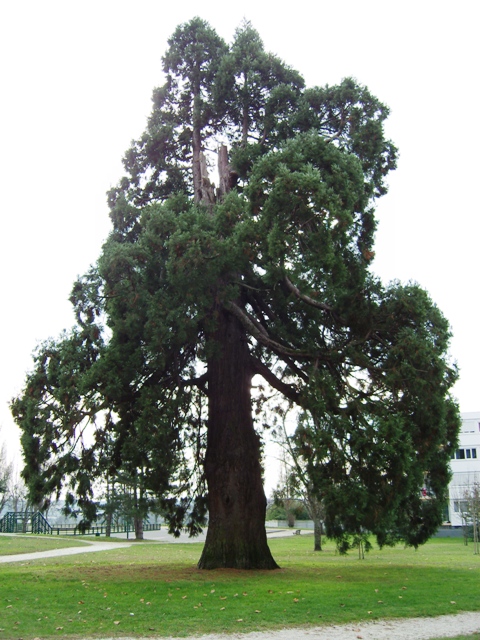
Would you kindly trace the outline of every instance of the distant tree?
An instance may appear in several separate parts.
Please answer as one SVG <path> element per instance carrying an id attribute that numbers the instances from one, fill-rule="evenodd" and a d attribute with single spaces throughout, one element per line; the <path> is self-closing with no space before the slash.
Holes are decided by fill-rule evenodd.
<path id="1" fill-rule="evenodd" d="M 8 460 L 8 454 L 6 444 L 2 442 L 0 445 L 0 514 L 9 498 L 12 489 L 13 471 L 13 462 Z"/>
<path id="2" fill-rule="evenodd" d="M 19 471 L 14 470 L 11 477 L 8 495 L 10 505 L 12 511 L 17 512 L 26 511 L 28 503 L 27 500 L 27 489 L 23 481 L 18 472 Z"/>
<path id="3" fill-rule="evenodd" d="M 474 554 L 480 554 L 480 482 L 473 480 L 464 490 L 461 499 L 459 503 L 465 535 L 465 544 L 467 544 L 470 532 L 473 539 L 474 547 Z"/>
<path id="4" fill-rule="evenodd" d="M 389 110 L 357 82 L 348 78 L 335 87 L 306 89 L 301 75 L 267 52 L 251 24 L 243 23 L 229 48 L 208 24 L 198 18 L 177 27 L 163 60 L 166 83 L 154 91 L 153 108 L 145 133 L 131 147 L 124 159 L 126 175 L 109 194 L 113 230 L 94 269 L 75 284 L 72 296 L 79 324 L 70 335 L 37 351 L 34 369 L 23 392 L 11 405 L 21 430 L 26 465 L 23 473 L 32 494 L 42 498 L 68 484 L 85 512 L 95 512 L 92 479 L 121 470 L 144 468 L 147 488 L 165 500 L 171 531 L 186 527 L 194 534 L 204 523 L 208 499 L 208 532 L 199 567 L 277 568 L 266 541 L 260 441 L 252 413 L 252 378 L 257 375 L 310 417 L 300 431 L 301 448 L 315 491 L 325 506 L 327 528 L 336 539 L 364 528 L 376 534 L 381 544 L 399 539 L 415 545 L 425 541 L 438 525 L 449 476 L 449 456 L 455 445 L 459 423 L 456 406 L 448 394 L 457 374 L 447 357 L 449 326 L 425 292 L 415 285 L 383 287 L 372 273 L 375 200 L 386 192 L 386 175 L 396 166 L 396 150 L 382 129 Z M 417 496 L 426 476 L 433 491 L 428 505 Z M 213 184 L 208 167 L 218 157 L 218 188 Z"/>
<path id="5" fill-rule="evenodd" d="M 272 413 L 273 417 L 273 427 L 272 432 L 276 443 L 280 446 L 282 453 L 282 460 L 281 477 L 277 488 L 274 494 L 278 501 L 286 490 L 293 500 L 301 503 L 308 514 L 314 525 L 314 551 L 321 551 L 325 515 L 321 497 L 316 492 L 312 482 L 308 475 L 306 464 L 301 453 L 299 445 L 295 437 L 295 430 L 291 428 L 292 434 L 287 428 L 288 421 L 293 422 L 298 416 L 298 412 L 292 417 L 290 408 L 285 403 L 283 407 L 277 405 Z"/>

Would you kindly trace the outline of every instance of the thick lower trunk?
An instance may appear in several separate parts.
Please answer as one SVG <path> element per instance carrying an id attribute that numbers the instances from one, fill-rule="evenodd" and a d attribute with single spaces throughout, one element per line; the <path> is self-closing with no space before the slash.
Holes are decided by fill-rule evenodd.
<path id="1" fill-rule="evenodd" d="M 265 524 L 266 501 L 262 483 L 259 439 L 254 429 L 251 408 L 251 380 L 252 376 L 249 351 L 244 330 L 236 318 L 220 309 L 217 329 L 211 340 L 212 353 L 208 362 L 208 381 L 209 403 L 208 433 L 205 471 L 208 487 L 209 522 L 204 549 L 198 565 L 201 569 L 226 568 L 251 569 L 273 569 L 277 568 L 267 543 Z"/>

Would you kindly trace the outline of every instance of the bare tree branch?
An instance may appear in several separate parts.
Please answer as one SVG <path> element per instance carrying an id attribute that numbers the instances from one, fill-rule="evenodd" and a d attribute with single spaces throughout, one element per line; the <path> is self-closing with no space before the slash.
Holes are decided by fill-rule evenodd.
<path id="1" fill-rule="evenodd" d="M 339 316 L 335 312 L 333 308 L 329 305 L 314 299 L 306 295 L 300 291 L 286 275 L 284 281 L 287 288 L 290 291 L 300 300 L 311 306 L 331 314 L 335 318 L 341 322 L 342 324 L 346 324 L 344 320 Z"/>

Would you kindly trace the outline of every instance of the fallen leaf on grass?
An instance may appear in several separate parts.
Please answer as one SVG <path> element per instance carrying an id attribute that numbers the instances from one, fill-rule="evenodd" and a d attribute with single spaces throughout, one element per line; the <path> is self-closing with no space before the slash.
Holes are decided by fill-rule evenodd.
<path id="1" fill-rule="evenodd" d="M 249 594 L 247 592 L 243 592 L 242 594 L 243 596 L 247 596 Z"/>
<path id="2" fill-rule="evenodd" d="M 456 605 L 456 601 L 450 601 L 450 604 L 454 605 L 455 603 Z"/>
<path id="3" fill-rule="evenodd" d="M 237 622 L 243 622 L 243 619 L 237 619 Z"/>
<path id="4" fill-rule="evenodd" d="M 227 597 L 225 596 L 221 596 L 220 599 L 223 600 L 227 599 Z"/>
<path id="5" fill-rule="evenodd" d="M 181 599 L 186 599 L 187 597 L 187 595 L 185 595 L 181 597 L 183 598 Z"/>
<path id="6" fill-rule="evenodd" d="M 261 613 L 261 611 L 259 610 L 255 610 L 255 613 Z"/>
<path id="7" fill-rule="evenodd" d="M 120 623 L 120 621 L 114 621 L 115 626 L 116 625 L 119 625 Z"/>
<path id="8" fill-rule="evenodd" d="M 220 609 L 221 611 L 225 610 L 225 607 L 221 607 Z"/>
<path id="9" fill-rule="evenodd" d="M 56 626 L 56 630 L 63 630 L 64 627 L 62 626 L 58 626 L 57 628 Z"/>
<path id="10" fill-rule="evenodd" d="M 293 601 L 294 602 L 299 602 L 299 599 L 298 598 L 294 598 Z"/>

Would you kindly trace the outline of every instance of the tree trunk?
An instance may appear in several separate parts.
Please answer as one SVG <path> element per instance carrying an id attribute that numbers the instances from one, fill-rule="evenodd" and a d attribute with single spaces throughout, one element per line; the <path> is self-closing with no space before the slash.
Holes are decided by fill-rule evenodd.
<path id="1" fill-rule="evenodd" d="M 106 516 L 106 537 L 111 537 L 111 533 L 113 514 L 110 512 L 108 512 Z"/>
<path id="2" fill-rule="evenodd" d="M 314 519 L 314 551 L 321 551 L 322 549 L 322 532 L 323 534 L 322 524 L 321 520 L 317 519 Z"/>
<path id="3" fill-rule="evenodd" d="M 251 385 L 252 373 L 248 346 L 244 330 L 237 319 L 221 308 L 218 312 L 217 327 L 208 346 L 213 350 L 208 361 L 208 383 L 209 405 L 207 448 L 205 463 L 205 471 L 208 487 L 209 522 L 205 546 L 198 565 L 200 569 L 226 568 L 249 569 L 278 569 L 268 546 L 265 528 L 266 503 L 261 474 L 259 438 L 254 429 L 251 406 Z"/>
<path id="4" fill-rule="evenodd" d="M 143 540 L 144 538 L 143 518 L 141 516 L 135 515 L 134 518 L 135 540 Z"/>
<path id="5" fill-rule="evenodd" d="M 193 177 L 194 197 L 194 201 L 198 203 L 202 198 L 202 186 L 201 163 L 200 155 L 201 153 L 201 136 L 199 128 L 194 125 L 192 137 L 192 167 Z"/>

